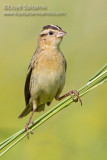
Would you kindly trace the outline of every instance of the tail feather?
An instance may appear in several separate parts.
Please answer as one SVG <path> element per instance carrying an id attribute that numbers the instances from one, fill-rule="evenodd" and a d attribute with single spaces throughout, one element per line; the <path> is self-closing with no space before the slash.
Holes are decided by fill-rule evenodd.
<path id="1" fill-rule="evenodd" d="M 28 104 L 27 106 L 18 117 L 18 118 L 22 118 L 25 117 L 31 110 L 31 108 Z"/>

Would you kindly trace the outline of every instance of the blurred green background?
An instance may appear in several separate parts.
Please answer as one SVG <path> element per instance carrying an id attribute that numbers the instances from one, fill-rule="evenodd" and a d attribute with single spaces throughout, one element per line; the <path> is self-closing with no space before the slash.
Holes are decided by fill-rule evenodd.
<path id="1" fill-rule="evenodd" d="M 31 0 L 18 0 L 14 2 L 13 0 L 6 1 L 0 1 L 0 142 L 24 127 L 26 122 L 28 121 L 29 115 L 23 119 L 17 119 L 18 115 L 21 113 L 25 106 L 24 95 L 23 91 L 27 68 L 34 52 L 37 46 L 37 37 L 43 26 L 49 24 L 58 24 L 67 34 L 62 41 L 61 48 L 66 58 L 68 66 L 66 77 L 66 84 L 62 94 L 73 89 L 78 89 L 88 81 L 94 73 L 106 63 L 107 59 L 107 27 L 106 18 L 107 12 L 105 0 L 75 0 L 67 1 L 56 0 L 52 1 L 38 0 L 39 1 Z M 44 160 L 42 159 L 51 160 L 106 160 L 107 158 L 107 89 L 107 85 L 105 84 L 82 97 L 83 105 L 81 108 L 80 103 L 74 103 L 50 119 L 36 130 L 35 130 L 33 135 L 30 135 L 30 141 L 26 138 L 24 139 L 12 149 L 3 156 L 2 160 L 24 159 L 29 160 Z M 3 16 L 4 10 L 3 8 L 4 4 L 14 5 L 25 4 L 30 4 L 39 5 L 46 5 L 48 9 L 45 11 L 54 12 L 66 12 L 66 16 L 32 16 L 27 17 Z M 46 111 L 58 103 L 54 100 L 50 107 L 46 107 Z M 32 119 L 35 119 L 44 113 L 36 113 Z"/>

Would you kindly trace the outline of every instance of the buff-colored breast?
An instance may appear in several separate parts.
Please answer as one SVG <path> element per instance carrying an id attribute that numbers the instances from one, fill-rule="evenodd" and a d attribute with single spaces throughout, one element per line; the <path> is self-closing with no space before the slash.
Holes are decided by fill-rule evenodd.
<path id="1" fill-rule="evenodd" d="M 35 61 L 33 72 L 32 70 L 32 74 L 30 82 L 30 91 L 32 99 L 30 99 L 31 103 L 34 98 L 37 101 L 37 105 L 43 104 L 47 102 L 51 102 L 59 91 L 61 92 L 64 86 L 65 82 L 65 60 L 63 54 L 59 51 L 58 53 L 57 51 L 52 53 L 52 52 L 47 51 L 43 52 L 39 55 L 38 53 L 36 57 L 35 55 L 35 58 L 34 63 Z"/>

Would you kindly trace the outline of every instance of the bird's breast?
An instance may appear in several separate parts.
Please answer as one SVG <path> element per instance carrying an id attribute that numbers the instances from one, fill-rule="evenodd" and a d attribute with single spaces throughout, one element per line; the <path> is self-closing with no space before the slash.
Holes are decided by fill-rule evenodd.
<path id="1" fill-rule="evenodd" d="M 31 81 L 31 94 L 33 98 L 38 99 L 39 96 L 40 105 L 48 101 L 52 101 L 56 94 L 59 88 L 63 88 L 63 87 L 65 83 L 65 65 L 63 61 L 64 61 L 62 56 L 61 55 L 57 56 L 58 55 L 51 57 L 41 56 L 38 61 L 38 62 L 32 72 Z"/>

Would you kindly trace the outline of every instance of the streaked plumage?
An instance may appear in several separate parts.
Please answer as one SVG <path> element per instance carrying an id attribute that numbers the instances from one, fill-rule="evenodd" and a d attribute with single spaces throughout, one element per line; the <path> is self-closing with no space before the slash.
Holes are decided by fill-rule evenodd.
<path id="1" fill-rule="evenodd" d="M 46 37 L 48 32 L 51 31 L 56 33 L 61 31 L 63 32 L 61 28 L 59 26 L 51 25 L 46 25 L 48 26 L 44 26 L 41 32 L 39 37 L 37 50 L 35 52 L 29 65 L 26 79 L 25 84 L 24 92 L 25 96 L 26 107 L 24 111 L 20 114 L 19 118 L 21 118 L 25 116 L 31 111 L 33 110 L 33 100 L 35 99 L 37 104 L 37 108 L 36 111 L 39 111 L 44 110 L 44 109 L 46 102 L 49 106 L 51 102 L 55 97 L 58 97 L 62 90 L 64 86 L 65 82 L 66 62 L 64 56 L 59 48 L 59 45 L 62 39 L 62 36 L 58 38 L 54 36 L 49 35 L 48 41 L 47 41 L 45 46 L 43 39 Z M 56 42 L 56 46 L 54 43 L 52 46 L 52 42 Z"/>
<path id="2" fill-rule="evenodd" d="M 77 91 L 74 90 L 69 92 L 60 98 L 59 96 L 63 89 L 65 82 L 65 77 L 67 65 L 65 58 L 59 47 L 63 37 L 66 33 L 59 26 L 55 25 L 48 25 L 43 27 L 42 31 L 40 33 L 38 40 L 38 46 L 31 60 L 30 64 L 28 68 L 25 84 L 24 92 L 25 96 L 26 107 L 23 112 L 19 115 L 19 119 L 25 116 L 31 111 L 32 111 L 31 117 L 25 127 L 27 131 L 27 136 L 28 134 L 28 127 L 31 122 L 32 117 L 34 112 L 37 111 L 41 111 L 45 109 L 45 104 L 50 105 L 50 104 L 55 97 L 56 100 L 60 100 L 69 95 L 74 99 L 72 94 L 74 93 L 78 98 L 82 105 L 82 102 Z"/>

